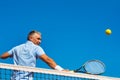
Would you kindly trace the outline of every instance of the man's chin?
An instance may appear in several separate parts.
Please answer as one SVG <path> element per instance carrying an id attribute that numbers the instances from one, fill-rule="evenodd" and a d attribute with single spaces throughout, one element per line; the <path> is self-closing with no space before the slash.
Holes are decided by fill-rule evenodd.
<path id="1" fill-rule="evenodd" d="M 36 44 L 39 45 L 40 45 L 40 43 Z"/>

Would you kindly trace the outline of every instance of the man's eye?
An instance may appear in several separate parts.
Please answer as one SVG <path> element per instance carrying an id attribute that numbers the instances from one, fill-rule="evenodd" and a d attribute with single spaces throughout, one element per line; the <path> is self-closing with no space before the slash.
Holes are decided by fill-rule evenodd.
<path id="1" fill-rule="evenodd" d="M 39 40 L 41 40 L 41 38 L 36 38 Z"/>

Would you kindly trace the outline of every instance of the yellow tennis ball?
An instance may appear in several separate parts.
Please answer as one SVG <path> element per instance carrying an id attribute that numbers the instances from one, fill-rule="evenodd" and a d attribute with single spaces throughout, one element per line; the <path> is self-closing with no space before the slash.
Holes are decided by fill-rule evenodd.
<path id="1" fill-rule="evenodd" d="M 109 35 L 113 32 L 109 29 L 106 29 L 105 32 L 108 36 Z"/>

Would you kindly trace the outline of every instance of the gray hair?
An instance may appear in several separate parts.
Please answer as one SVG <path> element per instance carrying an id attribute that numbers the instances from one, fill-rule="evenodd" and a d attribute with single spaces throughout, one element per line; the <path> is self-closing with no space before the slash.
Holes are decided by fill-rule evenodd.
<path id="1" fill-rule="evenodd" d="M 30 31 L 27 37 L 27 40 L 29 40 L 29 37 L 34 34 L 36 33 L 41 35 L 41 33 L 35 30 L 31 30 L 33 31 Z"/>

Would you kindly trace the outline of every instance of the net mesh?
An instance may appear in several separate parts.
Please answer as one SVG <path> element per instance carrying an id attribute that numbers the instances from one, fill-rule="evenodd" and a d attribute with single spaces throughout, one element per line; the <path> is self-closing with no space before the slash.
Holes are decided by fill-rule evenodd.
<path id="1" fill-rule="evenodd" d="M 49 69 L 37 68 L 22 66 L 18 66 L 10 64 L 8 64 L 0 63 L 0 80 L 120 80 L 120 78 L 109 77 L 105 76 L 94 75 L 79 73 L 66 72 L 60 71 Z M 22 74 L 26 74 L 25 76 Z"/>

